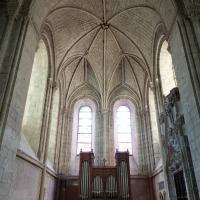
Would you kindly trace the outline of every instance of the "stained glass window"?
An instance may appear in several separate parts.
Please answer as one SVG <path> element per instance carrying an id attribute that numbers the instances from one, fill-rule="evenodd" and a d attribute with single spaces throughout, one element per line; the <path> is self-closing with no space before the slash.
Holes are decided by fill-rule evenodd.
<path id="1" fill-rule="evenodd" d="M 117 109 L 117 113 L 116 124 L 117 132 L 118 150 L 121 151 L 127 151 L 128 148 L 129 153 L 132 154 L 132 145 L 131 128 L 131 124 L 130 111 L 128 107 L 126 106 L 121 106 Z"/>
<path id="2" fill-rule="evenodd" d="M 80 108 L 78 119 L 78 135 L 77 150 L 77 154 L 79 154 L 81 150 L 84 151 L 91 151 L 92 145 L 92 111 L 90 107 L 88 106 L 84 106 Z"/>

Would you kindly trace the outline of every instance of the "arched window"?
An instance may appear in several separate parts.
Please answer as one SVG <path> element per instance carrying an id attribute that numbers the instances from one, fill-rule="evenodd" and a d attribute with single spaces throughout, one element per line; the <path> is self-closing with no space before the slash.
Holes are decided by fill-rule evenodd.
<path id="1" fill-rule="evenodd" d="M 96 129 L 96 117 L 97 119 L 96 112 L 97 108 L 95 102 L 88 98 L 82 98 L 84 99 L 80 99 L 72 104 L 71 111 L 72 116 L 73 120 L 69 120 L 69 128 L 71 123 L 71 128 L 68 129 L 69 138 L 68 141 L 69 153 L 70 151 L 69 166 L 68 173 L 72 175 L 78 175 L 79 171 L 79 160 L 80 162 L 79 154 L 82 148 L 82 152 L 91 151 L 92 148 L 94 153 L 95 153 L 97 149 L 95 145 L 96 143 L 95 137 Z"/>
<path id="2" fill-rule="evenodd" d="M 160 76 L 161 80 L 162 92 L 165 96 L 169 94 L 171 89 L 172 89 L 177 86 L 176 79 L 174 71 L 174 67 L 172 62 L 172 58 L 171 55 L 168 50 L 168 45 L 167 41 L 164 41 L 161 48 L 160 55 L 159 66 Z"/>
<path id="3" fill-rule="evenodd" d="M 131 128 L 131 124 L 130 109 L 126 106 L 119 106 L 117 110 L 116 122 L 117 136 L 117 142 L 118 150 L 121 151 L 126 151 L 128 150 L 132 155 L 132 139 Z"/>
<path id="4" fill-rule="evenodd" d="M 77 154 L 79 154 L 81 150 L 84 151 L 91 151 L 92 147 L 92 111 L 90 107 L 88 106 L 82 106 L 79 111 L 78 120 L 78 131 L 77 148 Z"/>
<path id="5" fill-rule="evenodd" d="M 45 98 L 47 85 L 48 69 L 48 56 L 46 47 L 42 39 L 39 43 L 38 48 L 35 54 L 32 70 L 29 87 L 26 102 L 24 114 L 21 128 L 22 136 L 24 136 L 25 143 L 28 143 L 31 147 L 33 151 L 37 154 L 39 146 L 40 141 L 40 137 L 42 125 L 43 113 L 45 102 Z"/>
<path id="6" fill-rule="evenodd" d="M 139 122 L 139 114 L 137 106 L 134 101 L 129 100 L 131 99 L 124 98 L 120 98 L 114 102 L 113 107 L 113 125 L 111 130 L 113 133 L 113 135 L 111 131 L 110 139 L 110 145 L 113 145 L 113 154 L 118 148 L 118 151 L 127 151 L 127 148 L 128 149 L 130 157 L 129 156 L 130 172 L 131 174 L 135 174 L 139 173 L 138 169 L 139 159 L 139 143 L 141 135 L 141 130 Z M 110 161 L 114 164 L 115 160 Z"/>

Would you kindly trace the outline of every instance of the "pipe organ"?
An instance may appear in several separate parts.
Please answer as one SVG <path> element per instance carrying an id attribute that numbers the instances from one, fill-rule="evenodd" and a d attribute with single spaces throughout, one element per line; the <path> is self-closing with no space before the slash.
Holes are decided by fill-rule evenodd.
<path id="1" fill-rule="evenodd" d="M 94 161 L 94 157 L 93 153 L 87 153 L 81 152 L 80 155 L 80 170 L 79 174 L 80 186 L 80 199 L 83 200 L 91 199 L 91 182 L 92 178 L 91 173 L 92 175 L 92 169 Z"/>
<path id="2" fill-rule="evenodd" d="M 129 152 L 116 152 L 115 159 L 116 157 L 116 166 L 94 166 L 94 156 L 92 152 L 80 152 L 80 171 L 79 175 L 80 185 L 80 200 L 86 200 L 90 199 L 95 200 L 104 200 L 102 199 L 111 200 L 116 200 L 114 199 L 123 200 L 127 200 L 131 199 L 130 180 L 129 156 Z"/>

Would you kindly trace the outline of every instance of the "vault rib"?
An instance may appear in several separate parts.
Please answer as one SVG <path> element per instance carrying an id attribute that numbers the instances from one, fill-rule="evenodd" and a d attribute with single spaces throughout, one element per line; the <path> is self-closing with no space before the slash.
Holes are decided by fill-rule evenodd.
<path id="1" fill-rule="evenodd" d="M 108 100 L 109 99 L 110 101 L 111 96 L 118 90 L 121 88 L 124 88 L 128 90 L 126 91 L 128 91 L 134 95 L 133 99 L 134 99 L 138 106 L 140 103 L 138 103 L 142 100 L 141 99 L 138 95 L 138 92 L 134 89 L 136 88 L 131 87 L 129 84 L 125 83 L 126 84 L 121 85 L 123 84 L 119 84 L 110 92 Z M 118 97 L 126 96 L 127 98 L 127 95 L 119 95 Z M 129 94 L 128 97 L 130 97 Z"/>
<path id="2" fill-rule="evenodd" d="M 72 76 L 70 79 L 69 85 L 67 91 L 66 96 L 67 98 L 68 94 L 72 81 L 75 74 L 83 58 L 84 60 L 84 69 L 85 67 L 85 55 L 87 55 L 88 54 L 91 47 L 97 37 L 99 32 L 100 32 L 101 28 L 102 27 L 100 27 L 91 41 L 90 45 L 89 46 L 84 54 L 80 59 L 76 66 Z"/>
<path id="3" fill-rule="evenodd" d="M 148 5 L 142 4 L 140 5 L 138 5 L 130 7 L 118 12 L 119 13 L 116 13 L 111 17 L 108 19 L 108 23 L 109 23 L 116 17 L 123 13 L 133 9 L 140 8 L 147 8 L 151 10 L 157 14 L 162 21 L 163 21 L 161 16 L 159 12 L 154 8 Z"/>
<path id="4" fill-rule="evenodd" d="M 67 90 L 66 95 L 66 99 L 67 99 L 69 91 L 72 81 L 79 66 L 81 62 L 81 61 L 85 58 L 81 57 L 77 64 L 73 73 L 70 79 Z"/>
<path id="5" fill-rule="evenodd" d="M 114 28 L 114 29 L 126 37 L 137 49 L 140 53 L 144 61 L 146 66 L 147 66 L 149 73 L 150 75 L 150 68 L 146 59 L 144 55 L 140 49 L 134 41 L 125 33 L 121 30 L 115 26 L 111 24 L 110 23 L 110 27 Z"/>
<path id="6" fill-rule="evenodd" d="M 109 30 L 113 37 L 117 45 L 121 52 L 122 50 L 123 52 L 123 50 L 118 40 L 117 39 L 117 38 L 113 32 L 112 29 L 109 28 L 108 30 Z"/>
<path id="7" fill-rule="evenodd" d="M 88 52 L 88 55 L 91 48 L 97 37 L 100 32 L 101 28 L 100 26 L 99 28 L 95 35 L 91 41 L 91 42 L 87 50 L 86 55 Z"/>
<path id="8" fill-rule="evenodd" d="M 105 30 L 107 29 L 103 30 L 103 108 L 106 109 L 106 51 L 107 47 L 106 49 L 107 45 L 107 30 Z"/>
<path id="9" fill-rule="evenodd" d="M 102 0 L 103 4 L 103 22 L 106 23 L 107 21 L 106 8 L 106 0 Z"/>
<path id="10" fill-rule="evenodd" d="M 72 56 L 76 58 L 72 59 L 73 60 L 68 63 L 67 62 L 67 66 L 66 64 L 63 68 L 60 69 L 58 76 L 59 78 L 59 74 L 62 73 L 63 70 L 69 65 L 75 61 L 80 57 L 86 57 L 86 56 L 89 52 L 91 47 L 98 35 L 101 29 L 100 27 L 99 29 L 96 33 L 91 42 L 85 53 L 77 55 Z"/>
<path id="11" fill-rule="evenodd" d="M 61 61 L 60 62 L 59 66 L 58 67 L 57 78 L 62 68 L 63 63 L 65 58 L 72 48 L 83 38 L 93 31 L 99 27 L 100 27 L 100 25 L 96 25 L 96 26 L 92 28 L 92 29 L 85 33 L 77 39 L 65 53 Z"/>
<path id="12" fill-rule="evenodd" d="M 58 7 L 50 11 L 45 18 L 46 19 L 52 15 L 53 13 L 58 11 L 62 9 L 71 9 L 78 10 L 82 12 L 84 12 L 92 16 L 96 19 L 97 19 L 99 23 L 103 23 L 102 19 L 90 12 L 89 11 L 82 8 L 80 8 L 72 6 L 62 6 Z"/>
<path id="13" fill-rule="evenodd" d="M 127 53 L 124 54 L 127 55 L 129 58 L 138 63 L 141 68 L 144 72 L 145 73 L 147 73 L 150 78 L 150 75 L 147 70 L 143 67 L 142 63 L 141 62 L 143 61 L 140 61 L 141 59 L 135 55 Z"/>
<path id="14" fill-rule="evenodd" d="M 93 67 L 90 62 L 88 58 L 85 58 L 93 72 L 95 76 L 96 81 L 97 79 L 99 89 L 100 91 L 100 93 L 102 93 L 102 89 L 99 78 L 98 77 L 96 72 L 93 68 Z"/>
<path id="15" fill-rule="evenodd" d="M 122 60 L 124 55 L 121 55 L 119 56 L 114 69 L 112 73 L 111 77 L 108 83 L 108 93 L 110 88 L 111 82 L 113 79 L 114 75 L 116 71 L 119 66 L 119 64 L 120 64 Z"/>
<path id="16" fill-rule="evenodd" d="M 74 57 L 72 60 L 70 56 L 69 60 L 70 58 L 71 60 L 68 62 L 67 63 L 65 66 L 66 67 L 63 67 L 60 71 L 58 78 L 60 77 L 60 73 L 61 75 L 62 73 L 67 67 L 68 66 L 75 62 L 75 61 L 81 57 L 83 57 L 83 55 L 76 55 L 72 57 Z"/>
<path id="17" fill-rule="evenodd" d="M 140 96 L 140 100 L 142 97 L 141 88 L 140 88 L 138 80 L 133 67 L 130 61 L 127 57 L 126 55 L 125 58 L 128 62 L 132 70 L 135 80 L 136 81 L 139 92 Z"/>

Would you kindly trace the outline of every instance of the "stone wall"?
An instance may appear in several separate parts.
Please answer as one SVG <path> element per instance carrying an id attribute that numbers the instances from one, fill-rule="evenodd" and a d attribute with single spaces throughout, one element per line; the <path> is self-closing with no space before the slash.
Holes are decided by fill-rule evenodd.
<path id="1" fill-rule="evenodd" d="M 34 55 L 37 44 L 37 40 L 35 36 L 33 25 L 29 25 L 25 40 L 25 42 L 19 67 L 19 71 L 15 85 L 11 103 L 9 110 L 8 117 L 4 133 L 2 144 L 0 148 L 0 199 L 7 200 L 9 192 L 10 192 L 11 184 L 13 180 L 13 175 L 15 167 L 15 158 L 16 154 L 20 141 L 20 132 L 23 115 L 26 100 L 26 96 L 28 89 L 29 82 L 33 61 Z"/>
<path id="2" fill-rule="evenodd" d="M 41 176 L 42 170 L 39 168 L 20 158 L 16 158 L 16 163 L 14 180 L 12 190 L 10 197 L 10 200 L 37 200 L 39 196 Z"/>
<path id="3" fill-rule="evenodd" d="M 14 175 L 14 180 L 11 193 L 10 196 L 10 200 L 38 200 L 40 191 L 40 187 L 42 171 L 41 167 L 36 165 L 25 159 L 17 156 L 16 161 L 16 165 Z M 56 178 L 49 174 L 46 175 L 45 190 L 45 194 L 44 199 L 47 200 L 54 200 L 56 184 Z"/>
<path id="4" fill-rule="evenodd" d="M 173 62 L 175 69 L 178 87 L 180 92 L 180 97 L 182 105 L 182 111 L 184 115 L 185 121 L 185 129 L 184 131 L 186 135 L 188 135 L 189 142 L 192 156 L 196 179 L 199 191 L 200 191 L 200 160 L 199 158 L 200 150 L 199 146 L 200 142 L 199 132 L 200 128 L 200 119 L 194 92 L 194 81 L 191 77 L 189 70 L 191 67 L 188 62 L 185 52 L 186 50 L 181 39 L 180 29 L 179 28 L 177 24 L 174 27 L 173 31 L 170 38 L 170 49 L 172 54 Z"/>
<path id="5" fill-rule="evenodd" d="M 46 187 L 45 192 L 44 200 L 55 200 L 56 190 L 56 181 L 55 177 L 51 176 L 53 175 L 47 174 L 46 177 L 45 189 Z"/>

